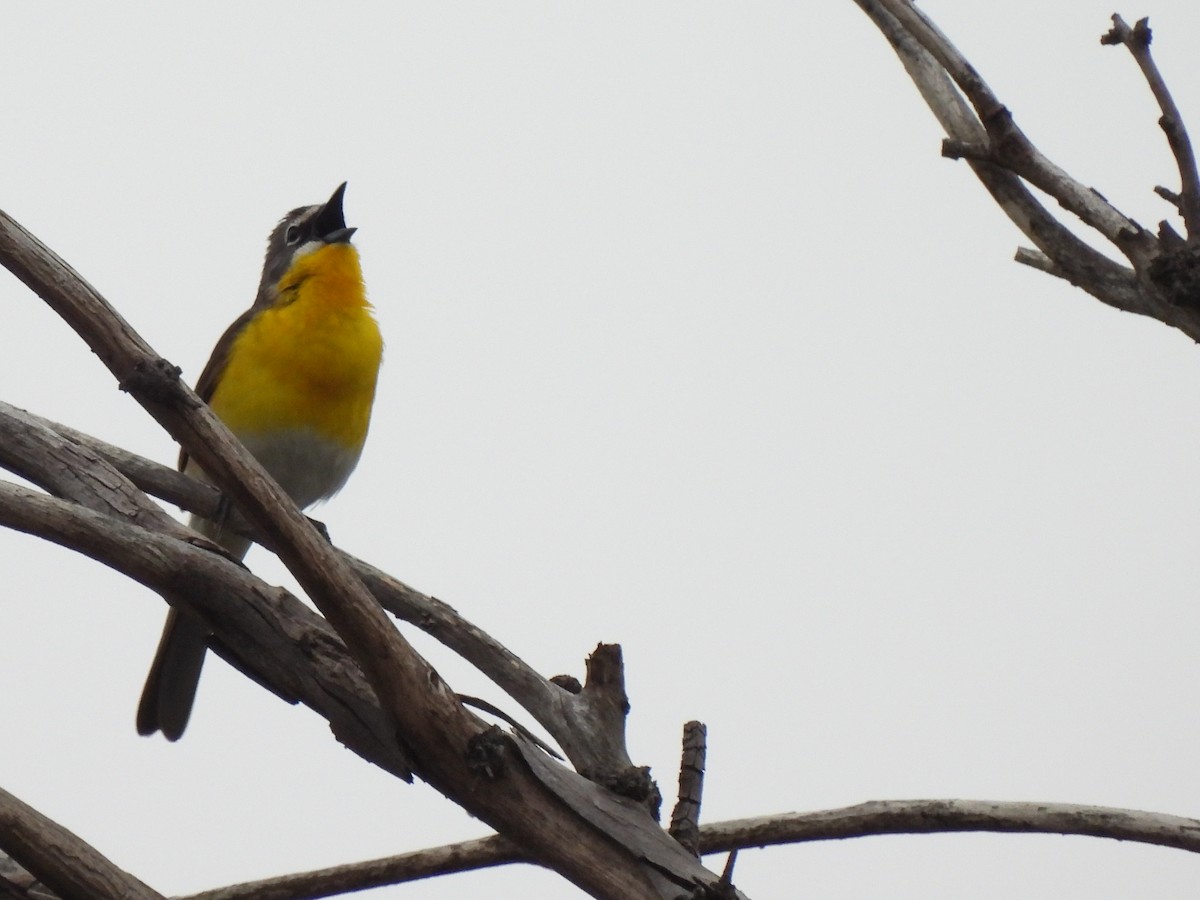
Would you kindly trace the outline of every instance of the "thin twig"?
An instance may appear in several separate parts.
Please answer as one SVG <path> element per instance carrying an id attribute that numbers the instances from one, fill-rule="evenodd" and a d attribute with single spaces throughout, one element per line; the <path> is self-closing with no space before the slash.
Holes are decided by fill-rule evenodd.
<path id="1" fill-rule="evenodd" d="M 966 800 L 901 800 L 893 801 L 874 801 L 844 808 L 808 813 L 793 813 L 722 822 L 702 827 L 702 853 L 724 852 L 732 849 L 889 834 L 912 834 L 966 832 L 1033 833 L 1093 836 L 1176 848 L 1200 854 L 1200 820 L 1150 812 L 1072 804 Z"/>
<path id="2" fill-rule="evenodd" d="M 1200 180 L 1195 153 L 1181 114 L 1151 53 L 1152 34 L 1147 18 L 1139 19 L 1132 30 L 1120 15 L 1113 14 L 1113 27 L 1101 39 L 1101 44 L 1110 45 L 1123 44 L 1128 49 L 1140 68 L 1163 114 L 1159 120 L 1177 164 L 1181 181 L 1181 189 L 1177 203 L 1190 242 L 1200 242 Z"/>
<path id="3" fill-rule="evenodd" d="M 737 848 L 730 851 L 721 875 L 720 882 L 722 886 L 732 886 L 733 882 L 733 874 L 737 859 L 738 853 Z"/>
<path id="4" fill-rule="evenodd" d="M 690 721 L 683 726 L 682 750 L 679 774 L 677 801 L 672 813 L 668 832 L 690 852 L 699 855 L 700 814 L 703 790 L 706 758 L 706 725 L 697 721 Z"/>
<path id="5" fill-rule="evenodd" d="M 1031 248 L 1019 247 L 1014 255 L 1014 260 L 1019 263 L 1057 277 L 1065 277 L 1061 269 L 1047 256 L 1041 252 Z"/>
<path id="6" fill-rule="evenodd" d="M 509 841 L 497 834 L 485 838 L 417 851 L 385 858 L 233 885 L 199 893 L 177 900 L 309 900 L 385 886 L 411 882 L 451 873 L 457 873 L 530 861 Z"/>
<path id="7" fill-rule="evenodd" d="M 474 696 L 458 693 L 459 701 L 465 705 L 489 714 L 503 721 L 511 727 L 515 733 L 519 734 L 547 754 L 560 761 L 565 760 L 562 756 L 523 725 L 506 712 L 490 702 Z"/>
<path id="8" fill-rule="evenodd" d="M 1181 209 L 1182 199 L 1180 194 L 1161 185 L 1158 185 L 1153 188 L 1154 193 L 1172 205 L 1175 206 L 1177 210 Z"/>

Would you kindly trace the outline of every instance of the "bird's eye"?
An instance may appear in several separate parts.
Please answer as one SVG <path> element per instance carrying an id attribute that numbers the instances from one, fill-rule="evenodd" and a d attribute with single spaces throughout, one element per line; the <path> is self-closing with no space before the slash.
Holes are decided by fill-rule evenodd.
<path id="1" fill-rule="evenodd" d="M 286 246 L 293 246 L 301 241 L 302 231 L 300 227 L 296 225 L 289 225 L 285 232 L 284 238 Z"/>

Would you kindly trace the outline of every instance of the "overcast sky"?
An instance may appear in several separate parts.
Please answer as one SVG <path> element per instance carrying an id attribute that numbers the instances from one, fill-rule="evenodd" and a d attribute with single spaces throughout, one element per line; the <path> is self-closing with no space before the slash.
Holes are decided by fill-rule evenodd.
<path id="1" fill-rule="evenodd" d="M 221 330 L 252 301 L 267 233 L 287 209 L 324 200 L 340 181 L 388 348 L 364 460 L 344 493 L 317 512 L 339 545 L 452 604 L 546 674 L 577 673 L 598 640 L 622 643 L 628 668 L 630 750 L 673 798 L 682 723 L 699 718 L 710 728 L 705 821 L 916 797 L 1079 802 L 1199 816 L 1200 356 L 1190 340 L 1157 322 L 1119 313 L 1010 259 L 1022 241 L 961 164 L 939 158 L 940 133 L 886 43 L 851 0 L 783 3 L 6 4 L 0 16 L 0 79 L 5 86 L 0 205 L 61 254 L 193 381 Z M 173 894 L 481 836 L 488 830 L 425 786 L 404 786 L 341 749 L 315 714 L 285 704 L 211 659 L 187 735 L 176 745 L 136 736 L 133 713 L 166 608 L 150 591 L 62 549 L 1 533 L 0 783 L 158 889 Z M 929 1 L 921 4 L 974 62 L 1044 152 L 1147 226 L 1171 212 L 1150 188 L 1178 184 L 1149 93 L 1127 51 L 1098 45 L 1113 8 L 1106 0 Z M 881 837 L 742 853 L 735 880 L 753 898 L 1129 898 L 1194 896 L 1200 861 L 1179 851 L 1052 835 Z M 167 463 L 176 448 L 61 321 L 4 272 L 0 397 Z M 1199 8 L 1192 0 L 1145 0 L 1125 16 L 1151 15 L 1158 61 L 1200 138 Z M 379 891 L 378 898 L 576 897 L 555 875 L 514 867 Z M 404 627 L 456 689 L 510 703 L 464 665 Z M 247 560 L 268 582 L 291 582 L 264 550 Z"/>

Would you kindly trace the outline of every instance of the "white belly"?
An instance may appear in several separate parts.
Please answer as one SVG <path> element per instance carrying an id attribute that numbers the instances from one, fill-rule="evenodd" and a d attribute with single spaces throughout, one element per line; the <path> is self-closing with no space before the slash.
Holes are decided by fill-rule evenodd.
<path id="1" fill-rule="evenodd" d="M 240 436 L 241 441 L 301 509 L 333 496 L 342 488 L 360 459 L 361 448 L 347 449 L 306 429 L 297 429 L 268 436 Z"/>

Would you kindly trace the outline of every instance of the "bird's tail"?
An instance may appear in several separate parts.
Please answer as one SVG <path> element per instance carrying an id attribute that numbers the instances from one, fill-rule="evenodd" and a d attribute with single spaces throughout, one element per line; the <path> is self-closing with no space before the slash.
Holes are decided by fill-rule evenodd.
<path id="1" fill-rule="evenodd" d="M 156 653 L 144 686 L 137 712 L 136 725 L 139 734 L 149 736 L 160 730 L 169 741 L 178 740 L 185 730 L 193 705 L 208 645 L 209 631 L 205 624 L 195 615 L 179 607 L 172 607 L 168 615 Z M 243 558 L 251 542 L 208 520 L 193 516 L 189 524 L 194 529 L 216 541 L 238 558 Z"/>

